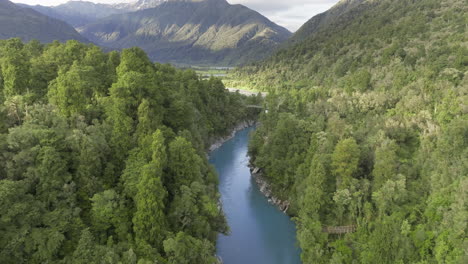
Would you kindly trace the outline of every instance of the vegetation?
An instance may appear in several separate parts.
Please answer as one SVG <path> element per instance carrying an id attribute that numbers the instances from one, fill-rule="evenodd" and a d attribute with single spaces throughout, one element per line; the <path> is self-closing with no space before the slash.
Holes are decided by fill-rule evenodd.
<path id="1" fill-rule="evenodd" d="M 194 71 L 180 71 L 168 65 L 153 64 L 142 50 L 134 48 L 117 52 L 103 53 L 98 47 L 73 41 L 43 45 L 36 41 L 23 44 L 18 38 L 0 42 L 0 261 L 4 263 L 214 263 L 214 244 L 218 233 L 228 231 L 224 216 L 218 204 L 217 177 L 205 158 L 205 150 L 210 141 L 226 134 L 238 121 L 255 118 L 255 113 L 245 108 L 243 104 L 258 104 L 256 97 L 246 98 L 238 94 L 228 93 L 219 79 L 201 80 Z"/>
<path id="2" fill-rule="evenodd" d="M 255 165 L 263 169 L 275 192 L 281 199 L 291 201 L 290 213 L 294 216 L 298 226 L 298 236 L 304 263 L 467 263 L 468 114 L 468 36 L 467 32 L 468 6 L 465 0 L 382 0 L 378 1 L 364 1 L 303 41 L 279 52 L 268 60 L 242 68 L 235 74 L 249 86 L 271 91 L 265 103 L 268 112 L 261 116 L 261 125 L 253 136 L 249 151 Z M 356 225 L 356 232 L 343 235 L 326 234 L 321 229 L 325 226 L 343 226 Z"/>

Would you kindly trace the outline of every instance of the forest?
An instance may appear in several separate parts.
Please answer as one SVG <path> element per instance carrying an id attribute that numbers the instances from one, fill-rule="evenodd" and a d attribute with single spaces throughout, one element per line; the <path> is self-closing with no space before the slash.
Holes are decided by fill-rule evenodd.
<path id="1" fill-rule="evenodd" d="M 297 233 L 304 263 L 467 263 L 468 183 L 468 6 L 465 0 L 400 0 L 396 1 L 382 0 L 378 1 L 366 1 L 302 42 L 283 49 L 267 60 L 240 68 L 235 74 L 238 84 L 270 92 L 264 104 L 268 111 L 260 116 L 261 124 L 252 137 L 249 151 L 254 165 L 262 169 L 278 198 L 292 202 L 289 211 L 297 223 Z M 357 231 L 339 235 L 324 232 L 324 227 L 354 226 Z"/>
<path id="2" fill-rule="evenodd" d="M 258 113 L 243 107 L 247 104 L 258 104 L 261 99 L 228 93 L 219 79 L 201 80 L 194 71 L 176 69 L 168 65 L 152 63 L 140 48 L 125 49 L 121 52 L 104 52 L 97 46 L 71 41 L 64 43 L 55 42 L 44 45 L 35 40 L 24 44 L 18 39 L 0 40 L 0 263 L 87 263 L 152 263 L 195 264 L 215 263 L 215 241 L 218 233 L 229 232 L 224 215 L 218 203 L 217 174 L 206 160 L 206 149 L 213 140 L 226 135 L 232 127 L 241 121 L 254 119 Z"/>

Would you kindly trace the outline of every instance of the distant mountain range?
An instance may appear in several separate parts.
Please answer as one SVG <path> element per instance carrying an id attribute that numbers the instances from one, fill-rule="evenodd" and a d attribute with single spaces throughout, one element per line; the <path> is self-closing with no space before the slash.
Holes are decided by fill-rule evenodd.
<path id="1" fill-rule="evenodd" d="M 230 5 L 226 0 L 168 0 L 154 8 L 128 13 L 110 16 L 87 25 L 78 30 L 90 40 L 101 45 L 117 49 L 138 46 L 144 49 L 154 61 L 199 64 L 234 65 L 264 58 L 281 43 L 288 39 L 291 34 L 288 30 L 275 24 L 260 14 L 241 5 Z"/>
<path id="2" fill-rule="evenodd" d="M 82 1 L 70 1 L 61 5 L 50 7 L 20 5 L 25 8 L 15 7 L 19 10 L 40 15 L 31 8 L 49 17 L 57 25 L 64 27 L 76 34 L 74 30 L 53 18 L 64 21 L 73 26 L 85 38 L 99 45 L 113 49 L 119 49 L 137 46 L 143 48 L 154 61 L 181 64 L 212 65 L 232 66 L 242 64 L 256 60 L 264 59 L 292 35 L 288 30 L 272 22 L 257 12 L 242 5 L 231 5 L 225 0 L 140 0 L 132 3 L 108 5 Z M 54 35 L 45 27 L 27 39 L 36 38 L 40 34 L 43 41 L 53 41 Z M 22 16 L 16 16 L 19 30 L 25 29 Z M 60 37 L 54 37 L 60 40 L 77 39 L 77 37 L 71 37 L 69 32 Z M 1 0 L 11 7 L 15 5 L 5 0 Z"/>
<path id="3" fill-rule="evenodd" d="M 72 26 L 60 20 L 49 17 L 29 8 L 23 8 L 7 0 L 0 0 L 0 39 L 7 39 L 9 38 L 18 37 L 25 41 L 36 39 L 42 42 L 50 42 L 54 40 L 64 41 L 72 39 L 78 40 L 84 42 L 88 42 L 85 38 L 78 33 Z"/>
<path id="4" fill-rule="evenodd" d="M 86 1 L 72 1 L 56 6 L 47 6 L 37 5 L 33 6 L 23 5 L 22 6 L 31 8 L 45 15 L 62 20 L 75 27 L 80 27 L 93 22 L 99 19 L 112 15 L 126 13 L 155 7 L 165 0 L 139 0 L 131 3 L 109 4 L 98 4 Z"/>

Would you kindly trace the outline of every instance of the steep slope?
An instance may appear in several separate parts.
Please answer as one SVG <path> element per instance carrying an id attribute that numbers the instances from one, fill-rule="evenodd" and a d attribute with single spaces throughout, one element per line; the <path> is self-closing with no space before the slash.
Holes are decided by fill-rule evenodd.
<path id="1" fill-rule="evenodd" d="M 329 24 L 336 20 L 337 18 L 351 10 L 358 5 L 364 2 L 366 0 L 340 0 L 337 4 L 327 11 L 321 14 L 315 16 L 305 23 L 287 42 L 288 45 L 297 43 L 309 37 L 316 32 L 325 27 Z"/>
<path id="2" fill-rule="evenodd" d="M 45 6 L 37 5 L 33 6 L 23 5 L 31 8 L 43 14 L 66 22 L 75 27 L 80 27 L 93 22 L 97 20 L 111 15 L 118 14 L 151 8 L 158 6 L 163 0 L 139 0 L 134 2 L 117 4 L 101 4 L 85 1 L 69 1 L 66 3 L 56 6 Z"/>
<path id="3" fill-rule="evenodd" d="M 218 262 L 215 256 L 216 240 L 220 232 L 227 234 L 228 228 L 219 203 L 218 177 L 206 158 L 205 150 L 215 139 L 225 137 L 238 122 L 255 118 L 255 111 L 244 106 L 258 103 L 261 99 L 228 92 L 219 79 L 201 80 L 193 70 L 180 70 L 168 65 L 155 65 L 139 47 L 107 54 L 98 47 L 74 41 L 44 45 L 33 43 L 23 44 L 16 39 L 0 40 L 0 264 L 32 263 L 103 264 L 159 263 L 172 264 L 213 264 Z"/>
<path id="4" fill-rule="evenodd" d="M 66 23 L 53 18 L 48 17 L 31 9 L 18 6 L 7 0 L 0 0 L 0 39 L 6 39 L 14 37 L 19 37 L 24 41 L 28 41 L 32 39 L 37 39 L 42 42 L 51 42 L 54 40 L 64 41 L 72 39 L 88 42 L 84 37 L 83 37 L 74 29 Z"/>
<path id="5" fill-rule="evenodd" d="M 251 60 L 264 58 L 279 44 L 285 41 L 290 35 L 289 31 L 275 24 L 258 13 L 240 5 L 231 5 L 224 0 L 173 0 L 165 2 L 154 8 L 109 17 L 88 25 L 79 30 L 83 35 L 99 44 L 115 48 L 124 48 L 134 46 L 138 46 L 144 49 L 154 61 L 199 64 L 205 63 L 209 64 L 230 65 L 244 63 Z"/>
<path id="6" fill-rule="evenodd" d="M 122 10 L 131 11 L 135 11 L 153 8 L 166 1 L 164 0 L 138 0 L 128 3 L 123 3 L 111 5 L 114 7 Z"/>
<path id="7" fill-rule="evenodd" d="M 272 187 L 275 198 L 290 202 L 289 213 L 296 217 L 298 240 L 302 247 L 302 263 L 466 263 L 468 163 L 468 6 L 466 0 L 366 0 L 332 20 L 310 35 L 305 34 L 302 41 L 279 52 L 265 61 L 241 69 L 237 76 L 245 85 L 270 91 L 264 108 L 269 110 L 260 119 L 261 126 L 254 132 L 249 150 L 254 166 L 258 167 Z M 308 24 L 300 34 L 315 31 Z"/>
<path id="8" fill-rule="evenodd" d="M 51 7 L 38 5 L 29 7 L 43 14 L 66 22 L 71 25 L 75 27 L 80 27 L 97 20 L 98 19 L 106 17 L 110 15 L 123 13 L 127 11 L 109 5 L 103 4 L 96 4 L 91 2 L 81 1 L 70 1 L 66 3 L 56 6 Z"/>

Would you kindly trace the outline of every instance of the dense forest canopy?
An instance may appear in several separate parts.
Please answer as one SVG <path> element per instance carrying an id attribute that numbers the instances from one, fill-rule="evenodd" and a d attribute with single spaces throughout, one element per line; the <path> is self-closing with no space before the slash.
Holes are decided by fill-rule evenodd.
<path id="1" fill-rule="evenodd" d="M 378 1 L 364 1 L 298 44 L 281 51 L 266 61 L 244 67 L 235 74 L 240 84 L 271 91 L 265 103 L 268 113 L 261 115 L 261 125 L 253 136 L 250 149 L 254 164 L 263 169 L 266 179 L 272 183 L 274 191 L 281 199 L 291 201 L 290 211 L 298 225 L 298 236 L 304 263 L 467 263 L 468 181 L 468 3 L 464 0 L 382 0 Z M 356 232 L 340 235 L 323 233 L 323 226 L 356 226 Z"/>
<path id="2" fill-rule="evenodd" d="M 259 97 L 248 98 L 227 92 L 219 79 L 201 80 L 194 71 L 182 71 L 167 65 L 153 64 L 142 50 L 135 48 L 106 53 L 96 46 L 72 41 L 63 44 L 56 42 L 46 45 L 34 41 L 24 44 L 18 39 L 0 40 L 0 263 L 148 263 L 215 263 L 214 242 L 219 232 L 226 233 L 228 229 L 224 216 L 218 204 L 217 177 L 213 168 L 208 165 L 205 152 L 207 146 L 213 139 L 226 134 L 228 130 L 240 121 L 255 118 L 256 112 L 243 107 L 247 104 L 258 104 Z"/>

